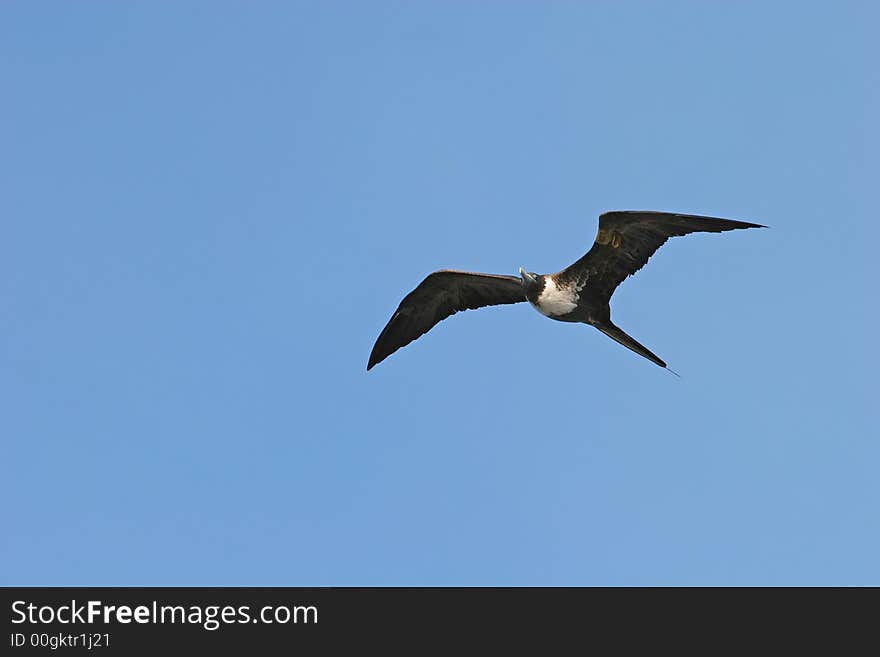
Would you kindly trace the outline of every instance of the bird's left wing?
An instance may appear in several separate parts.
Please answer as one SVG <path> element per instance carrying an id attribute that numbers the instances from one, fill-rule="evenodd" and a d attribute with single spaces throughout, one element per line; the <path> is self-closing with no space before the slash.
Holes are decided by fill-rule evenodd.
<path id="1" fill-rule="evenodd" d="M 592 248 L 579 260 L 555 275 L 557 281 L 574 283 L 578 288 L 586 286 L 600 299 L 607 304 L 618 285 L 645 265 L 649 259 L 669 238 L 697 232 L 723 232 L 737 229 L 765 227 L 754 223 L 694 215 L 648 211 L 615 211 L 605 213 L 600 216 L 598 233 Z"/>
<path id="2" fill-rule="evenodd" d="M 446 270 L 440 270 L 430 274 L 411 292 L 404 298 L 377 340 L 370 355 L 367 371 L 399 349 L 421 336 L 442 320 L 459 311 L 493 305 L 518 303 L 526 300 L 519 277 Z"/>

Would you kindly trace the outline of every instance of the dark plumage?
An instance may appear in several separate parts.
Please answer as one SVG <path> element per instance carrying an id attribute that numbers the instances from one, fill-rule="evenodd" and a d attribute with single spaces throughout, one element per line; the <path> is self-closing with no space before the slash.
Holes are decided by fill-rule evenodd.
<path id="1" fill-rule="evenodd" d="M 646 211 L 618 211 L 601 214 L 599 228 L 593 247 L 581 258 L 556 274 L 540 275 L 520 270 L 520 277 L 442 270 L 428 275 L 401 303 L 375 343 L 367 365 L 368 370 L 397 350 L 421 336 L 442 320 L 461 310 L 528 301 L 541 313 L 555 320 L 590 324 L 618 342 L 664 368 L 666 363 L 611 322 L 609 300 L 620 283 L 643 267 L 651 256 L 671 237 L 697 232 L 720 232 L 737 229 L 765 227 L 754 223 L 692 215 Z"/>
<path id="2" fill-rule="evenodd" d="M 428 275 L 420 285 L 405 297 L 377 340 L 370 356 L 368 370 L 395 351 L 421 336 L 442 320 L 459 311 L 493 305 L 518 303 L 525 300 L 521 278 L 512 276 L 474 273 L 450 270 L 441 270 Z"/>

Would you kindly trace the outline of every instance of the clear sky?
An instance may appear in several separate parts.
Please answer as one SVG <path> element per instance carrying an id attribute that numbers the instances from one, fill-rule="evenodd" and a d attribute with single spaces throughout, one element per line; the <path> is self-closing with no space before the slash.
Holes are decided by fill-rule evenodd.
<path id="1" fill-rule="evenodd" d="M 880 10 L 871 2 L 340 2 L 20 3 L 0 7 L 0 407 L 1 583 L 39 585 L 307 585 L 880 584 L 880 442 L 877 375 L 878 185 L 880 178 Z M 672 239 L 612 300 L 615 321 L 681 373 L 680 380 L 585 326 L 550 322 L 525 304 L 458 314 L 367 373 L 368 351 L 401 298 L 433 269 L 448 267 L 502 273 L 557 271 L 584 253 L 593 242 L 599 213 L 613 209 L 656 209 L 751 220 L 772 228 Z"/>

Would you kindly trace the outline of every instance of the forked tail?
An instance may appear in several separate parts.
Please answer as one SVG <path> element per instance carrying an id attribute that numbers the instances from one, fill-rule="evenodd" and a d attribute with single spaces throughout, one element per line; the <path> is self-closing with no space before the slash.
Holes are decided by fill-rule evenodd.
<path id="1" fill-rule="evenodd" d="M 661 367 L 668 369 L 665 362 L 614 324 L 609 322 L 595 323 L 591 324 L 614 340 L 638 354 L 646 358 Z"/>

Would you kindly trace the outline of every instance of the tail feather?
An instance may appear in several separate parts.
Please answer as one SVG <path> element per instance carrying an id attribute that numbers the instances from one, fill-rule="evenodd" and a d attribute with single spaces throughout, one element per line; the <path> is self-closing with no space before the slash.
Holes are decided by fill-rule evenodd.
<path id="1" fill-rule="evenodd" d="M 601 323 L 591 324 L 614 340 L 638 354 L 644 357 L 659 366 L 668 369 L 665 362 L 614 324 L 609 321 Z"/>

